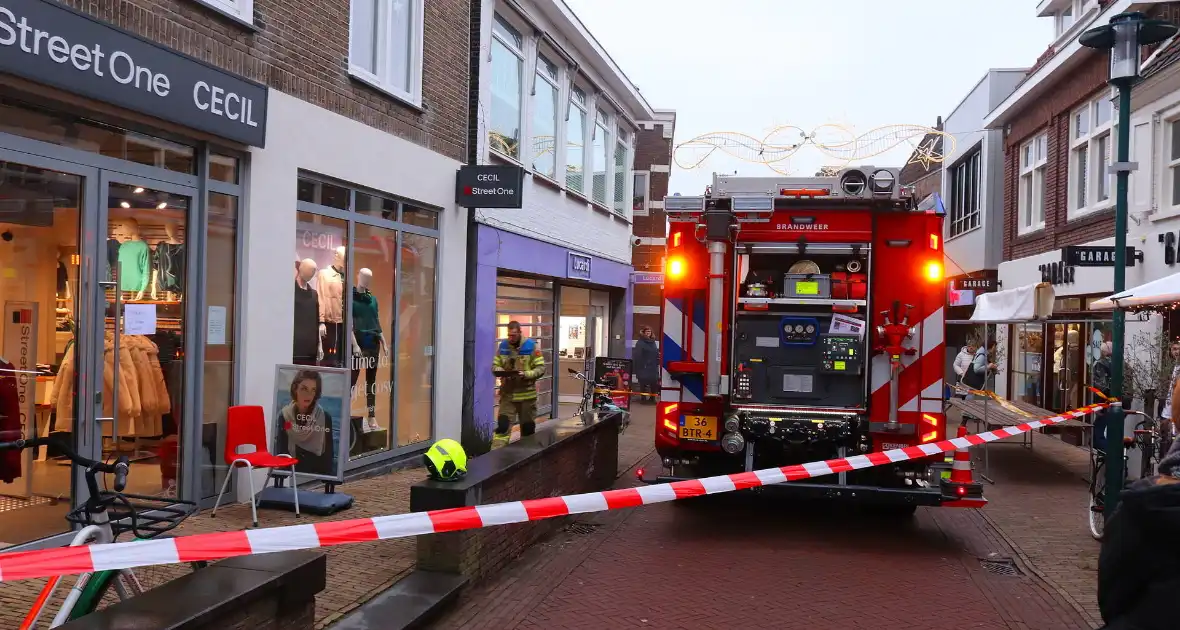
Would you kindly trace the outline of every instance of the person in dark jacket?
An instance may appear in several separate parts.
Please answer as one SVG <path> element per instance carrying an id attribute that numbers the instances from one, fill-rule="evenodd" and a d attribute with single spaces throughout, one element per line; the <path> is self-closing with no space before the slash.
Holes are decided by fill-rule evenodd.
<path id="1" fill-rule="evenodd" d="M 1159 465 L 1159 475 L 1137 480 L 1122 492 L 1119 505 L 1106 521 L 1099 559 L 1098 580 L 1098 602 L 1105 630 L 1162 630 L 1180 627 L 1174 608 L 1175 593 L 1180 592 L 1180 549 L 1173 542 L 1180 527 L 1180 479 L 1177 475 L 1180 462 L 1180 441 L 1175 441 Z M 1174 406 L 1178 397 L 1175 389 L 1172 394 Z"/>
<path id="2" fill-rule="evenodd" d="M 640 403 L 656 404 L 658 397 L 658 388 L 660 372 L 659 351 L 650 328 L 645 326 L 640 329 L 640 336 L 636 343 L 632 354 L 634 371 L 638 380 L 640 393 L 649 395 L 640 396 Z"/>

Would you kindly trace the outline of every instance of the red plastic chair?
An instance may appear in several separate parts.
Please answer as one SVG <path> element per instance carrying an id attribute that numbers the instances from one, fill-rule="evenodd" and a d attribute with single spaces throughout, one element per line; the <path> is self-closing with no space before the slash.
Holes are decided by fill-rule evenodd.
<path id="1" fill-rule="evenodd" d="M 211 515 L 215 517 L 218 506 L 234 470 L 243 466 L 252 474 L 248 475 L 250 486 L 253 524 L 256 529 L 258 524 L 254 486 L 252 471 L 257 468 L 291 468 L 291 483 L 295 500 L 295 514 L 299 517 L 299 500 L 295 469 L 298 459 L 286 454 L 272 455 L 267 448 L 265 412 L 262 406 L 243 406 L 230 406 L 227 415 L 227 426 L 224 459 L 231 469 L 227 474 Z M 265 488 L 271 477 L 269 473 L 262 489 Z"/>

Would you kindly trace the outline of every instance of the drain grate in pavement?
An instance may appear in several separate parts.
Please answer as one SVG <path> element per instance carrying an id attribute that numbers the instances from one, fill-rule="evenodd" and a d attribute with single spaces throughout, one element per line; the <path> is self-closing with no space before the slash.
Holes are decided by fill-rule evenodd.
<path id="1" fill-rule="evenodd" d="M 601 525 L 596 523 L 575 522 L 566 527 L 566 532 L 578 535 L 586 535 L 595 532 Z"/>
<path id="2" fill-rule="evenodd" d="M 1023 574 L 1013 561 L 1009 559 L 989 559 L 980 561 L 986 571 L 993 574 L 1010 577 L 1018 577 Z"/>

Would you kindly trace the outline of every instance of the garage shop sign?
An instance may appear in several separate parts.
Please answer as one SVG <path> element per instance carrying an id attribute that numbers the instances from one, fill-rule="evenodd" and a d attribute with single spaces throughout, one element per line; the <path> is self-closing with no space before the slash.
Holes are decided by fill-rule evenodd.
<path id="1" fill-rule="evenodd" d="M 111 26 L 59 4 L 43 0 L 0 0 L 0 72 L 5 72 L 248 145 L 262 147 L 265 143 L 267 88 Z"/>

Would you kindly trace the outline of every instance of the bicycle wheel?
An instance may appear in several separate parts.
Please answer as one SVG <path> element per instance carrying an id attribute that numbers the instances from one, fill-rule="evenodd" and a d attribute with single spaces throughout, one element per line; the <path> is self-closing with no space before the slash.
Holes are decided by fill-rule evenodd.
<path id="1" fill-rule="evenodd" d="M 1088 524 L 1091 535 L 1096 540 L 1101 540 L 1104 533 L 1104 498 L 1105 480 L 1104 461 L 1099 460 L 1093 470 L 1090 484 L 1088 512 Z"/>

